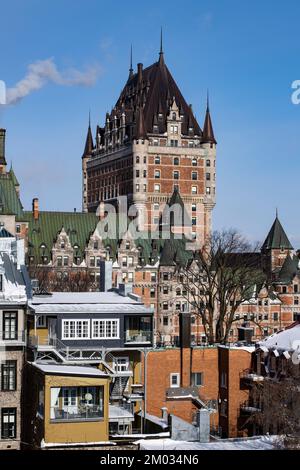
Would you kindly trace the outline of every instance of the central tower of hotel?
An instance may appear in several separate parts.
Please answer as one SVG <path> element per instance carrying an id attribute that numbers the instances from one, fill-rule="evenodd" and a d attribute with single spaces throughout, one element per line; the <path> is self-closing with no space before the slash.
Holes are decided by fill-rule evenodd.
<path id="1" fill-rule="evenodd" d="M 128 79 L 111 113 L 106 113 L 104 127 L 98 126 L 94 138 L 89 124 L 86 142 L 82 160 L 83 191 L 82 196 L 83 212 L 96 212 L 100 202 L 116 204 L 118 196 L 127 196 L 129 205 L 133 205 L 144 214 L 143 207 L 147 209 L 146 229 L 157 229 L 164 206 L 170 199 L 175 190 L 180 195 L 190 219 L 193 231 L 197 233 L 198 240 L 202 243 L 211 230 L 211 213 L 215 204 L 216 190 L 216 142 L 213 130 L 208 101 L 202 130 L 193 113 L 192 106 L 187 104 L 166 64 L 161 43 L 158 61 L 144 69 L 141 63 L 137 64 L 137 70 L 134 74 L 131 60 Z"/>

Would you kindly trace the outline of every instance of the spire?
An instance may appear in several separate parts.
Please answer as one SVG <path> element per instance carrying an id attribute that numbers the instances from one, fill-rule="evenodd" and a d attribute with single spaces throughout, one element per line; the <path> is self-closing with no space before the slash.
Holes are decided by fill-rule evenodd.
<path id="1" fill-rule="evenodd" d="M 160 42 L 160 46 L 159 59 L 159 64 L 163 64 L 164 63 L 164 59 L 163 44 L 163 31 L 161 26 Z"/>
<path id="2" fill-rule="evenodd" d="M 276 213 L 276 217 L 274 222 L 271 228 L 263 245 L 262 246 L 262 250 L 273 249 L 283 249 L 292 250 L 293 248 L 280 222 L 278 218 L 278 213 Z"/>
<path id="3" fill-rule="evenodd" d="M 133 75 L 133 71 L 132 58 L 132 45 L 131 43 L 130 54 L 130 64 L 129 73 L 129 77 L 130 79 Z"/>
<path id="4" fill-rule="evenodd" d="M 12 162 L 11 165 L 9 173 L 11 179 L 14 185 L 15 186 L 19 186 L 19 183 L 13 169 Z"/>
<path id="5" fill-rule="evenodd" d="M 85 146 L 83 156 L 87 156 L 91 154 L 93 149 L 94 149 L 93 139 L 91 129 L 90 110 L 89 112 L 89 122 L 88 129 Z"/>
<path id="6" fill-rule="evenodd" d="M 203 130 L 203 134 L 202 143 L 210 143 L 215 144 L 217 143 L 214 136 L 214 133 L 211 119 L 209 107 L 209 95 L 207 90 L 207 101 L 206 112 Z"/>

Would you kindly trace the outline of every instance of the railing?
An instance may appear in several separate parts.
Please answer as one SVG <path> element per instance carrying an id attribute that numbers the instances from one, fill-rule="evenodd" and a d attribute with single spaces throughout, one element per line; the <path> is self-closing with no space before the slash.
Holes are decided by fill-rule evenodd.
<path id="1" fill-rule="evenodd" d="M 55 407 L 50 407 L 50 417 L 51 421 L 69 421 L 78 420 L 85 421 L 103 418 L 103 407 L 99 405 L 80 405 L 78 406 L 65 406 L 61 408 Z"/>
<path id="2" fill-rule="evenodd" d="M 128 343 L 152 343 L 152 337 L 153 335 L 151 331 L 145 331 L 141 330 L 137 332 L 132 333 L 131 334 L 129 330 L 126 330 L 125 335 L 125 342 Z"/>
<path id="3" fill-rule="evenodd" d="M 252 371 L 252 369 L 244 369 L 240 374 L 240 379 L 244 380 L 248 382 L 261 382 L 264 380 L 264 376 L 257 374 Z"/>

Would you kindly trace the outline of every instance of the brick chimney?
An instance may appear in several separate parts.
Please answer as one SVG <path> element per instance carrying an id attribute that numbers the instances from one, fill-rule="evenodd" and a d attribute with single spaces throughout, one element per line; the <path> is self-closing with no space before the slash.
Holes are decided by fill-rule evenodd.
<path id="1" fill-rule="evenodd" d="M 180 334 L 180 358 L 181 366 L 180 370 L 181 372 L 180 383 L 181 387 L 190 387 L 191 383 L 191 314 L 188 312 L 180 312 L 179 316 Z"/>
<path id="2" fill-rule="evenodd" d="M 0 130 L 0 173 L 6 173 L 6 165 L 7 165 L 5 157 L 5 140 L 6 130 L 2 128 Z"/>
<path id="3" fill-rule="evenodd" d="M 32 209 L 33 217 L 35 221 L 38 220 L 39 216 L 39 202 L 38 198 L 34 198 L 32 202 Z"/>

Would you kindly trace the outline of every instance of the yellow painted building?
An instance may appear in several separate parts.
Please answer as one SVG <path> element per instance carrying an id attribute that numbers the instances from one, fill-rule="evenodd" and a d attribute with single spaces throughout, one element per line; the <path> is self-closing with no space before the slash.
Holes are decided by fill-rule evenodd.
<path id="1" fill-rule="evenodd" d="M 96 368 L 89 367 L 49 364 L 32 364 L 27 364 L 25 384 L 25 400 L 28 405 L 25 409 L 24 432 L 26 445 L 31 448 L 43 448 L 54 447 L 58 445 L 70 445 L 74 444 L 85 445 L 101 444 L 109 441 L 109 387 L 110 379 L 108 375 Z"/>

